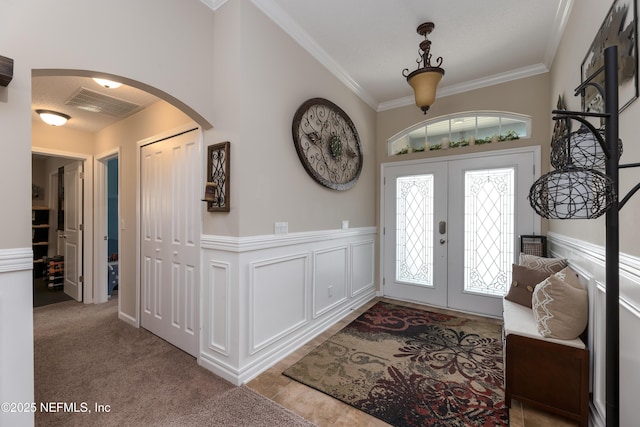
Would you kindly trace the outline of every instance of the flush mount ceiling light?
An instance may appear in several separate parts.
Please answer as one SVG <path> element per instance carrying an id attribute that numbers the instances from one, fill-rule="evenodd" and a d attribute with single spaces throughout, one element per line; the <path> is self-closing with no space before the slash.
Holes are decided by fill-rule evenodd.
<path id="1" fill-rule="evenodd" d="M 430 50 L 431 42 L 426 36 L 431 33 L 435 26 L 434 22 L 427 22 L 420 25 L 417 29 L 418 34 L 423 35 L 425 39 L 419 44 L 420 51 L 419 53 L 420 57 L 415 61 L 419 64 L 419 68 L 410 73 L 408 69 L 404 69 L 402 73 L 414 90 L 416 105 L 426 114 L 428 110 L 435 100 L 437 86 L 445 72 L 440 66 L 443 60 L 441 56 L 437 58 L 435 66 L 431 64 L 431 55 Z"/>
<path id="2" fill-rule="evenodd" d="M 121 86 L 121 83 L 105 79 L 97 78 L 93 78 L 94 81 L 100 85 L 106 88 L 111 89 L 115 89 Z"/>
<path id="3" fill-rule="evenodd" d="M 40 115 L 41 119 L 46 123 L 52 126 L 61 126 L 65 124 L 71 117 L 68 115 L 58 112 L 47 110 L 37 109 L 36 113 Z"/>

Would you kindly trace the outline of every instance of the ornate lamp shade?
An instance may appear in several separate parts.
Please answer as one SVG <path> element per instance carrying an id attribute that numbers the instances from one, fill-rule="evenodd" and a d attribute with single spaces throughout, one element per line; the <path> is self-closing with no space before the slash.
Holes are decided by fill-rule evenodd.
<path id="1" fill-rule="evenodd" d="M 426 113 L 426 112 L 435 100 L 437 87 L 444 74 L 444 69 L 437 67 L 430 67 L 417 70 L 407 76 L 407 80 L 413 89 L 415 94 L 415 102 L 418 107 Z"/>
<path id="2" fill-rule="evenodd" d="M 596 218 L 604 214 L 611 205 L 615 197 L 612 180 L 599 171 L 585 168 L 569 165 L 563 168 L 553 171 L 539 178 L 530 189 L 529 198 L 530 205 L 540 216 L 550 219 L 589 219 Z"/>
<path id="3" fill-rule="evenodd" d="M 437 86 L 444 75 L 445 71 L 440 66 L 443 60 L 441 56 L 437 58 L 435 64 L 431 65 L 431 60 L 432 56 L 430 52 L 431 42 L 427 37 L 435 28 L 435 24 L 431 22 L 427 22 L 420 25 L 417 29 L 418 34 L 424 36 L 424 40 L 419 45 L 420 55 L 416 62 L 420 67 L 409 74 L 409 69 L 403 69 L 403 74 L 414 91 L 416 105 L 426 114 L 428 110 L 435 100 Z"/>
<path id="4" fill-rule="evenodd" d="M 578 130 L 567 135 L 565 134 L 561 137 L 553 139 L 551 145 L 551 163 L 554 168 L 559 169 L 571 164 L 577 167 L 604 170 L 606 165 L 606 156 L 597 138 L 590 129 L 583 124 Z M 618 155 L 622 156 L 622 142 L 619 138 L 618 143 Z M 599 128 L 598 132 L 603 141 L 605 140 L 605 131 Z"/>

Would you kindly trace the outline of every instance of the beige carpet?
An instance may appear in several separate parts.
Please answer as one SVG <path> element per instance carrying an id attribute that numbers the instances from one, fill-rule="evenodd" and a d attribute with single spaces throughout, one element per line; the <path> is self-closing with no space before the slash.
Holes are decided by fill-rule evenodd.
<path id="1" fill-rule="evenodd" d="M 35 402 L 61 402 L 61 412 L 36 413 L 36 426 L 266 426 L 314 426 L 302 418 L 279 405 L 245 387 L 237 387 L 198 366 L 194 358 L 143 329 L 134 328 L 117 319 L 117 300 L 105 304 L 85 305 L 70 301 L 34 309 Z M 96 412 L 96 404 L 108 408 L 108 412 Z"/>

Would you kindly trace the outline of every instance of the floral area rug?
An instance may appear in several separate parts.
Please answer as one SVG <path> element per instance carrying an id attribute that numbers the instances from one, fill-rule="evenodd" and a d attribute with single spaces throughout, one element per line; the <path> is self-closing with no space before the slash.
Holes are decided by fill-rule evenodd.
<path id="1" fill-rule="evenodd" d="M 394 426 L 508 426 L 509 418 L 504 399 L 504 376 L 500 325 L 441 314 L 379 302 L 284 372 L 286 376 L 325 393 Z"/>

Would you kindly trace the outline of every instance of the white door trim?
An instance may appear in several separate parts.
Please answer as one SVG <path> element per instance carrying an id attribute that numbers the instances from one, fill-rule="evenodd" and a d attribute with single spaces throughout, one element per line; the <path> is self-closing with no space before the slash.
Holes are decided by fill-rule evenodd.
<path id="1" fill-rule="evenodd" d="M 107 233 L 108 222 L 108 218 L 106 214 L 107 204 L 107 161 L 114 158 L 121 159 L 121 148 L 118 147 L 95 156 L 94 162 L 95 180 L 95 222 L 94 233 L 95 275 L 94 298 L 97 303 L 108 302 L 108 282 L 106 272 L 108 267 L 107 262 L 108 255 L 105 250 L 104 237 Z M 118 228 L 118 253 L 121 253 L 120 245 L 122 240 L 120 225 Z M 121 202 L 119 196 L 118 201 L 118 218 L 121 218 Z M 121 171 L 119 167 L 118 172 L 118 187 L 121 188 Z M 124 260 L 119 258 L 119 266 L 120 272 L 122 264 Z M 120 306 L 121 300 L 119 297 L 118 302 L 118 312 L 121 312 Z"/>
<path id="2" fill-rule="evenodd" d="M 200 126 L 194 122 L 174 128 L 136 142 L 136 227 L 135 231 L 136 237 L 136 292 L 135 319 L 130 319 L 129 316 L 125 319 L 139 328 L 141 316 L 140 312 L 141 302 L 141 261 L 140 257 L 141 251 L 141 241 L 140 237 L 141 225 L 141 170 L 140 166 L 141 158 L 141 150 L 143 146 L 169 138 L 188 131 L 198 129 L 200 133 L 200 140 L 199 145 L 200 153 L 203 153 L 203 141 L 204 137 L 203 132 Z M 200 179 L 202 183 L 203 173 L 203 161 L 198 164 L 193 166 L 198 168 Z M 200 233 L 202 235 L 203 223 L 202 209 L 201 210 L 199 225 Z M 196 331 L 199 331 L 201 320 L 199 315 L 196 321 Z M 202 277 L 202 264 L 198 273 L 200 276 L 200 288 Z M 198 203 L 195 199 L 192 203 Z M 204 192 L 204 183 L 203 185 L 203 194 Z"/>
<path id="3" fill-rule="evenodd" d="M 83 303 L 87 304 L 94 303 L 94 283 L 93 279 L 94 275 L 93 264 L 94 233 L 93 228 L 93 175 L 94 167 L 92 155 L 63 151 L 40 147 L 32 146 L 32 153 L 83 161 L 84 163 L 84 188 L 83 207 L 84 211 L 83 254 L 84 261 L 83 272 L 84 279 L 83 290 Z"/>
<path id="4" fill-rule="evenodd" d="M 386 169 L 390 167 L 407 166 L 447 161 L 460 160 L 482 157 L 488 157 L 498 155 L 502 155 L 526 153 L 533 153 L 534 157 L 534 180 L 540 176 L 541 166 L 541 147 L 538 145 L 532 146 L 520 147 L 486 151 L 476 153 L 458 154 L 411 160 L 394 162 L 381 163 L 380 167 L 379 196 L 380 201 L 379 208 L 380 225 L 379 240 L 379 276 L 381 283 L 384 277 L 385 249 L 383 228 L 385 223 L 385 200 L 384 181 L 386 174 Z M 541 230 L 541 222 L 540 217 L 536 215 L 535 218 L 536 223 L 535 228 Z M 377 295 L 384 296 L 384 292 L 382 283 Z"/>

